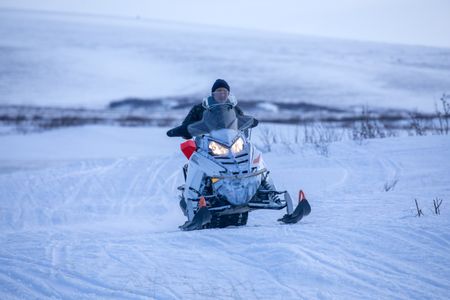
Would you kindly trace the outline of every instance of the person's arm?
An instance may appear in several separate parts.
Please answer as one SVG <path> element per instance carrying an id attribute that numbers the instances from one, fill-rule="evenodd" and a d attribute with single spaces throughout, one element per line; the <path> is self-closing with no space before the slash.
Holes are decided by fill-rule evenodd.
<path id="1" fill-rule="evenodd" d="M 199 105 L 194 105 L 196 106 L 192 107 L 188 114 L 185 118 L 182 123 L 182 125 L 187 127 L 189 125 L 201 119 L 201 114 L 200 110 Z"/>
<path id="2" fill-rule="evenodd" d="M 180 126 L 174 128 L 169 130 L 167 133 L 168 137 L 180 136 L 184 138 L 185 139 L 191 139 L 192 137 L 189 132 L 187 128 L 188 126 L 189 125 L 201 119 L 201 115 L 200 118 L 201 112 L 198 105 L 194 105 L 196 106 L 192 107 L 188 114 L 185 118 Z"/>

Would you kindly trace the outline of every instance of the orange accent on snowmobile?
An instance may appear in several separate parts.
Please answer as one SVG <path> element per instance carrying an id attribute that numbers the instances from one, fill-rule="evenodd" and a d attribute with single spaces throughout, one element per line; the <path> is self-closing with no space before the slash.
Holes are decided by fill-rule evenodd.
<path id="1" fill-rule="evenodd" d="M 299 202 L 304 201 L 302 200 L 306 199 L 304 192 L 301 190 L 299 192 Z"/>
<path id="2" fill-rule="evenodd" d="M 199 202 L 198 206 L 200 207 L 198 208 L 206 207 L 206 201 L 204 197 L 202 196 L 201 195 Z"/>
<path id="3" fill-rule="evenodd" d="M 189 140 L 185 142 L 184 142 L 181 144 L 180 145 L 181 150 L 186 157 L 187 159 L 191 159 L 190 158 L 194 152 L 195 152 L 197 148 L 195 143 L 193 140 Z"/>

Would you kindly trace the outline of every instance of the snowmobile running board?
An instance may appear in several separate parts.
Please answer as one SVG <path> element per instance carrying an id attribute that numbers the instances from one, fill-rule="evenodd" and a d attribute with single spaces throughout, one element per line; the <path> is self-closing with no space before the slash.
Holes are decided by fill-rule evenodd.
<path id="1" fill-rule="evenodd" d="M 250 203 L 247 205 L 251 208 L 261 208 L 275 210 L 280 210 L 286 207 L 288 205 L 285 203 L 281 205 L 269 205 L 262 203 Z"/>
<path id="2" fill-rule="evenodd" d="M 275 205 L 270 205 L 263 203 L 249 203 L 246 205 L 242 206 L 243 208 L 247 207 L 251 209 L 264 209 L 279 210 L 284 208 L 288 205 L 285 203 L 281 205 L 273 206 Z M 230 205 L 224 205 L 226 206 L 214 207 L 208 208 L 209 211 L 215 211 L 220 212 L 229 209 L 234 208 Z"/>

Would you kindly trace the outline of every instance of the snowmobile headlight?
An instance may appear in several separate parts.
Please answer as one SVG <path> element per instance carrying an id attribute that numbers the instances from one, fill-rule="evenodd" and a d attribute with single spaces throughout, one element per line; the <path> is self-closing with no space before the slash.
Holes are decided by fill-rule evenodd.
<path id="1" fill-rule="evenodd" d="M 208 146 L 211 151 L 214 155 L 227 155 L 229 151 L 229 149 L 214 141 L 210 141 Z"/>
<path id="2" fill-rule="evenodd" d="M 232 152 L 236 154 L 242 151 L 244 147 L 244 139 L 243 141 L 242 137 L 239 137 L 234 143 L 231 148 Z"/>

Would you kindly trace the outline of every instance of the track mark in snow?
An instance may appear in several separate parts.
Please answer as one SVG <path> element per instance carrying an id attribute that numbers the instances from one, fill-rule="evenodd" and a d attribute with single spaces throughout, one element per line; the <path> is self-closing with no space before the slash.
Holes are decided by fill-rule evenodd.
<path id="1" fill-rule="evenodd" d="M 62 298 L 70 297 L 74 295 L 82 296 L 83 295 L 94 298 L 99 297 L 110 297 L 128 299 L 135 299 L 136 297 L 145 299 L 148 295 L 127 289 L 124 289 L 119 286 L 113 286 L 102 282 L 95 278 L 88 277 L 77 272 L 69 270 L 61 266 L 56 271 L 57 276 L 48 277 L 52 271 L 52 265 L 41 262 L 34 261 L 28 258 L 13 256 L 0 256 L 1 265 L 8 267 L 8 271 L 19 285 L 25 284 L 31 287 L 33 292 L 38 292 L 43 297 L 51 297 L 60 294 Z M 60 293 L 56 293 L 55 287 L 62 286 L 66 287 Z M 49 278 L 49 281 L 42 281 L 42 278 Z M 70 293 L 64 297 L 63 293 Z M 26 273 L 21 271 L 26 269 Z"/>

